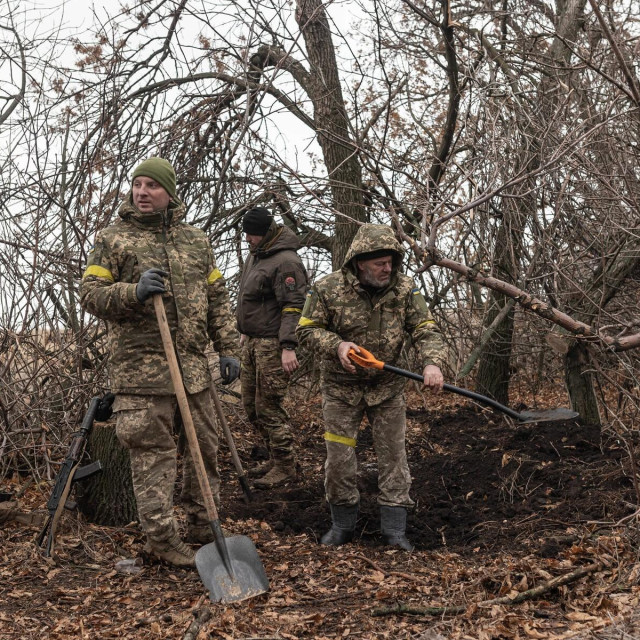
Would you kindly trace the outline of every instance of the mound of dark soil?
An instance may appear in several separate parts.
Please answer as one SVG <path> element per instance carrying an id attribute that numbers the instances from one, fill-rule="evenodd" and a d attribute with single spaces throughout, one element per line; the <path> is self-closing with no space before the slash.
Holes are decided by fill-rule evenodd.
<path id="1" fill-rule="evenodd" d="M 623 471 L 625 452 L 616 441 L 603 442 L 598 428 L 573 421 L 515 425 L 499 415 L 478 411 L 472 407 L 460 406 L 443 414 L 408 409 L 407 449 L 413 481 L 412 496 L 416 504 L 408 519 L 408 535 L 417 548 L 431 550 L 445 547 L 458 553 L 497 550 L 535 544 L 543 555 L 556 553 L 558 545 L 571 541 L 571 526 L 599 521 L 615 521 L 630 512 L 629 504 L 634 502 L 632 481 Z M 320 414 L 302 422 L 293 416 L 303 477 L 299 482 L 268 491 L 254 490 L 255 503 L 245 505 L 230 470 L 223 492 L 224 516 L 239 520 L 254 517 L 268 522 L 274 530 L 289 534 L 308 533 L 319 538 L 330 525 L 329 510 L 324 498 L 323 478 L 324 446 Z M 370 428 L 364 420 L 357 446 L 361 508 L 356 536 L 362 544 L 378 544 L 377 467 Z M 250 465 L 264 457 L 264 450 L 253 445 Z"/>

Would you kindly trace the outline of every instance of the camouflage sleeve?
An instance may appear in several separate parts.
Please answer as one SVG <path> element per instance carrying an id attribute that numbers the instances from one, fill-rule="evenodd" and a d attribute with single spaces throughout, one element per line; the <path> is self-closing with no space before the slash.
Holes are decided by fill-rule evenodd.
<path id="1" fill-rule="evenodd" d="M 308 289 L 308 279 L 306 271 L 301 261 L 292 262 L 281 264 L 275 275 L 274 292 L 281 309 L 281 320 L 279 334 L 279 341 L 282 346 L 286 344 L 296 346 L 298 342 L 296 335 L 296 329 L 305 301 L 305 295 Z"/>
<path id="2" fill-rule="evenodd" d="M 307 295 L 304 307 L 296 329 L 296 334 L 300 342 L 306 349 L 328 357 L 336 357 L 337 348 L 342 341 L 341 337 L 329 329 L 330 319 L 326 304 L 316 286 L 313 286 Z"/>
<path id="3" fill-rule="evenodd" d="M 207 294 L 208 302 L 207 317 L 208 333 L 214 345 L 215 350 L 221 355 L 239 358 L 239 338 L 236 328 L 235 318 L 232 314 L 230 300 L 223 275 L 216 266 L 211 251 L 211 268 L 207 278 Z"/>
<path id="4" fill-rule="evenodd" d="M 423 367 L 432 364 L 440 367 L 444 362 L 444 343 L 442 334 L 431 314 L 424 298 L 419 289 L 414 288 L 411 292 L 405 319 L 405 327 L 412 339 L 413 345 L 420 357 Z"/>
<path id="5" fill-rule="evenodd" d="M 120 281 L 121 277 L 120 266 L 113 256 L 109 243 L 103 238 L 102 234 L 98 234 L 95 246 L 90 252 L 87 266 L 83 274 L 80 289 L 80 305 L 86 311 L 104 320 L 116 320 L 120 318 L 130 317 L 139 311 L 142 307 L 136 296 L 136 284 Z"/>

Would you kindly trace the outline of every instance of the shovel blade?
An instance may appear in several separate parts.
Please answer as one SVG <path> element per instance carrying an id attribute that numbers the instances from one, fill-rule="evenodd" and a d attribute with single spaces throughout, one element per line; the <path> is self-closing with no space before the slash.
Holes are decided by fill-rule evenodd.
<path id="1" fill-rule="evenodd" d="M 554 409 L 535 411 L 524 411 L 520 413 L 519 422 L 524 423 L 533 423 L 555 421 L 561 421 L 575 419 L 579 417 L 579 413 L 567 408 L 556 408 Z"/>
<path id="2" fill-rule="evenodd" d="M 229 570 L 224 561 L 216 542 L 205 545 L 197 551 L 195 559 L 198 572 L 202 581 L 209 591 L 211 602 L 229 603 L 239 601 L 266 593 L 269 589 L 268 579 L 253 542 L 246 536 L 232 536 L 224 539 L 231 566 Z"/>

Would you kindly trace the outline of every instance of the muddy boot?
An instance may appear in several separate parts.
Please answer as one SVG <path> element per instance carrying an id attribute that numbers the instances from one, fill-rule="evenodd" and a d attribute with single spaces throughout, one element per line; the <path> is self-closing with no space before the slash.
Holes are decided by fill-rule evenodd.
<path id="1" fill-rule="evenodd" d="M 148 536 L 144 549 L 147 553 L 174 566 L 186 568 L 191 567 L 195 567 L 195 551 L 189 546 L 182 541 L 178 534 L 174 534 L 172 537 L 166 540 L 157 540 Z"/>
<path id="2" fill-rule="evenodd" d="M 274 464 L 273 460 L 269 459 L 252 467 L 248 471 L 248 476 L 252 478 L 260 478 L 264 476 L 273 468 Z"/>
<path id="3" fill-rule="evenodd" d="M 381 531 L 385 544 L 408 551 L 413 551 L 414 547 L 405 536 L 407 512 L 406 508 L 398 506 L 380 506 L 381 527 Z"/>
<path id="4" fill-rule="evenodd" d="M 186 540 L 191 543 L 199 545 L 204 545 L 215 541 L 215 538 L 210 526 L 207 524 L 189 524 L 187 529 Z"/>
<path id="5" fill-rule="evenodd" d="M 254 482 L 254 487 L 262 489 L 268 489 L 280 486 L 291 480 L 295 480 L 297 477 L 297 468 L 295 463 L 274 462 L 274 465 L 268 473 Z"/>
<path id="6" fill-rule="evenodd" d="M 200 545 L 204 545 L 215 542 L 215 537 L 209 523 L 202 523 L 198 522 L 198 523 L 188 525 L 186 538 L 188 542 Z M 221 527 L 222 534 L 225 538 L 232 534 L 223 527 Z"/>
<path id="7" fill-rule="evenodd" d="M 187 532 L 185 538 L 187 542 L 200 546 L 215 542 L 215 537 L 207 515 L 205 511 L 194 513 L 187 514 Z M 220 527 L 222 533 L 225 538 L 232 535 L 226 528 Z M 219 505 L 219 501 L 214 499 L 217 506 Z"/>
<path id="8" fill-rule="evenodd" d="M 359 505 L 338 505 L 330 504 L 332 523 L 331 529 L 321 538 L 321 544 L 331 546 L 338 546 L 352 541 L 354 534 L 357 518 Z"/>

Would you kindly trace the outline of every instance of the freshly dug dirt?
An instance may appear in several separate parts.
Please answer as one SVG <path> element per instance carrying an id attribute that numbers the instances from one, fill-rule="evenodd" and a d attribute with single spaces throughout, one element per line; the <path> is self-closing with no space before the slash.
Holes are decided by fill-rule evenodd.
<path id="1" fill-rule="evenodd" d="M 554 533 L 564 533 L 567 526 L 594 521 L 615 521 L 629 512 L 629 504 L 634 502 L 632 481 L 624 472 L 626 453 L 617 441 L 602 441 L 599 428 L 572 421 L 531 424 L 514 424 L 497 415 L 470 407 L 452 407 L 450 411 L 440 412 L 408 409 L 407 445 L 415 508 L 408 516 L 407 534 L 418 549 L 429 550 L 447 548 L 463 554 L 477 549 L 498 551 L 506 545 L 511 548 L 531 545 L 530 536 L 535 531 L 541 539 L 552 538 Z M 238 498 L 225 500 L 225 514 L 234 519 L 257 517 L 266 521 L 276 530 L 289 534 L 307 533 L 319 538 L 330 525 L 330 514 L 324 498 L 323 477 L 324 446 L 322 425 L 315 421 L 306 424 L 293 417 L 293 425 L 299 436 L 299 451 L 303 476 L 299 484 L 267 491 L 255 491 L 256 503 L 248 505 Z M 362 545 L 377 545 L 380 541 L 377 503 L 377 468 L 370 427 L 364 419 L 357 447 L 359 467 L 358 481 L 361 503 L 357 537 Z M 252 446 L 249 465 L 263 459 L 266 452 L 259 446 Z M 554 542 L 542 542 L 545 553 L 551 553 Z"/>

